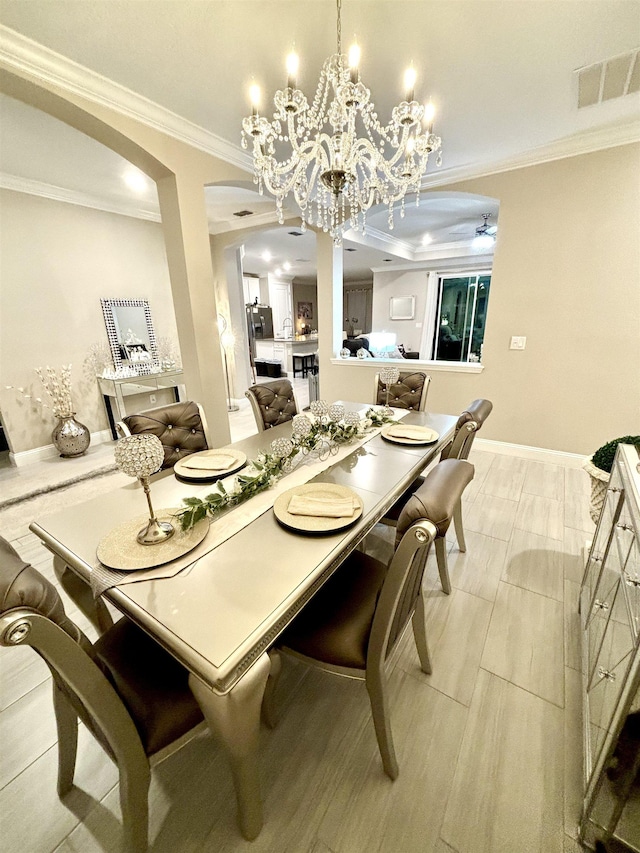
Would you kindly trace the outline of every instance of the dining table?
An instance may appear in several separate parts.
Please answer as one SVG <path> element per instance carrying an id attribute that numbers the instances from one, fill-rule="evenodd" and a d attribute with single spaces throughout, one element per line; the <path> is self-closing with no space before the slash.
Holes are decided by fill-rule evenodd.
<path id="1" fill-rule="evenodd" d="M 389 442 L 374 428 L 328 459 L 307 458 L 270 488 L 211 519 L 206 537 L 179 561 L 169 577 L 159 568 L 157 577 L 147 572 L 104 590 L 104 598 L 145 631 L 189 670 L 189 685 L 213 734 L 219 739 L 229 760 L 236 794 L 238 826 L 245 839 L 255 839 L 263 825 L 263 813 L 258 774 L 258 747 L 261 706 L 270 667 L 269 651 L 289 623 L 430 462 L 434 460 L 454 434 L 457 416 L 427 412 L 395 410 L 402 423 L 427 426 L 438 435 L 430 444 Z M 137 479 L 131 483 L 32 522 L 30 528 L 60 563 L 68 567 L 88 583 L 101 567 L 96 553 L 99 544 L 115 527 L 145 512 L 144 494 Z M 346 486 L 361 500 L 362 514 L 349 526 L 319 535 L 281 525 L 272 507 L 279 493 L 301 482 Z M 211 483 L 184 483 L 169 469 L 150 478 L 154 507 L 178 508 L 185 497 L 203 497 L 213 491 Z M 292 437 L 291 421 L 227 446 L 244 453 L 249 461 L 268 451 L 273 439 Z M 364 414 L 370 405 L 344 401 L 345 410 Z"/>

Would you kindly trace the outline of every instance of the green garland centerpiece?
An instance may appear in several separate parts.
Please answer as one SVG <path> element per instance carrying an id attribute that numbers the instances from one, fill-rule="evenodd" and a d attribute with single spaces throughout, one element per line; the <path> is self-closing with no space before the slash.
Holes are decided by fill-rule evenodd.
<path id="1" fill-rule="evenodd" d="M 255 459 L 226 486 L 221 479 L 215 484 L 215 491 L 201 499 L 196 497 L 183 498 L 183 503 L 187 506 L 176 514 L 183 531 L 188 530 L 208 515 L 213 517 L 223 510 L 240 504 L 257 494 L 275 485 L 284 474 L 288 473 L 307 456 L 324 460 L 338 451 L 339 446 L 347 444 L 370 431 L 394 420 L 392 412 L 388 409 L 368 409 L 363 418 L 356 412 L 346 412 L 341 404 L 335 403 L 330 405 L 321 400 L 311 402 L 310 408 L 313 418 L 303 414 L 293 416 L 291 438 L 279 438 L 272 442 L 269 452 L 262 453 Z"/>

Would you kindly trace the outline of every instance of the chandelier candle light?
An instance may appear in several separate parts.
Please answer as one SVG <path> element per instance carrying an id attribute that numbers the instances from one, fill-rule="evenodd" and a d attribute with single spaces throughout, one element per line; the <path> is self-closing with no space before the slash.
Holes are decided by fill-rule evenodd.
<path id="1" fill-rule="evenodd" d="M 159 470 L 164 459 L 164 449 L 158 437 L 152 434 L 139 434 L 125 437 L 118 441 L 115 448 L 115 460 L 118 467 L 121 471 L 129 476 L 138 478 L 143 486 L 148 505 L 150 517 L 148 525 L 137 533 L 137 541 L 143 545 L 154 545 L 165 541 L 173 535 L 174 529 L 170 523 L 165 521 L 158 521 L 152 507 L 148 477 Z"/>
<path id="2" fill-rule="evenodd" d="M 391 121 L 386 126 L 380 123 L 370 92 L 359 78 L 360 48 L 353 44 L 347 58 L 342 54 L 341 31 L 341 0 L 337 0 L 337 52 L 325 60 L 313 102 L 309 104 L 305 95 L 296 85 L 298 58 L 294 52 L 287 59 L 287 86 L 274 95 L 275 112 L 271 121 L 259 114 L 260 92 L 258 85 L 251 85 L 252 114 L 243 120 L 242 147 L 247 148 L 248 140 L 253 139 L 254 180 L 262 194 L 265 187 L 275 197 L 280 225 L 284 222 L 283 200 L 291 193 L 301 212 L 302 231 L 311 223 L 331 234 L 336 245 L 341 245 L 343 232 L 349 228 L 365 232 L 366 212 L 371 206 L 383 203 L 389 207 L 389 228 L 393 229 L 394 202 L 400 201 L 403 217 L 405 194 L 415 191 L 418 204 L 421 179 L 426 169 L 430 152 L 440 152 L 442 140 L 433 133 L 433 104 L 423 105 L 414 99 L 415 69 L 409 68 L 405 75 L 405 100 L 393 108 Z"/>

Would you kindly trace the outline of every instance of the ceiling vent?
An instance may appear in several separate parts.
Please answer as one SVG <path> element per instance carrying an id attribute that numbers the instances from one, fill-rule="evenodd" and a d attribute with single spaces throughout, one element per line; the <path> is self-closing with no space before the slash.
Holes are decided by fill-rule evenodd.
<path id="1" fill-rule="evenodd" d="M 580 69 L 576 72 L 578 76 L 578 108 L 583 108 L 640 91 L 640 49 L 630 53 L 614 57 L 599 63 Z"/>
<path id="2" fill-rule="evenodd" d="M 244 209 L 246 210 L 241 210 L 233 213 L 233 215 L 240 218 L 248 216 L 253 215 L 253 211 L 248 210 Z"/>

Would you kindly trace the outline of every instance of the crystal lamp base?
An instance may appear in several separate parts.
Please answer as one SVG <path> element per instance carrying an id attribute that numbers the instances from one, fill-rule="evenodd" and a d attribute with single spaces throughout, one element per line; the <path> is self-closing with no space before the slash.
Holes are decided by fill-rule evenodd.
<path id="1" fill-rule="evenodd" d="M 139 531 L 137 535 L 137 541 L 143 545 L 152 545 L 161 543 L 169 539 L 175 532 L 173 526 L 168 522 L 159 522 L 156 518 L 151 518 L 146 527 Z"/>

